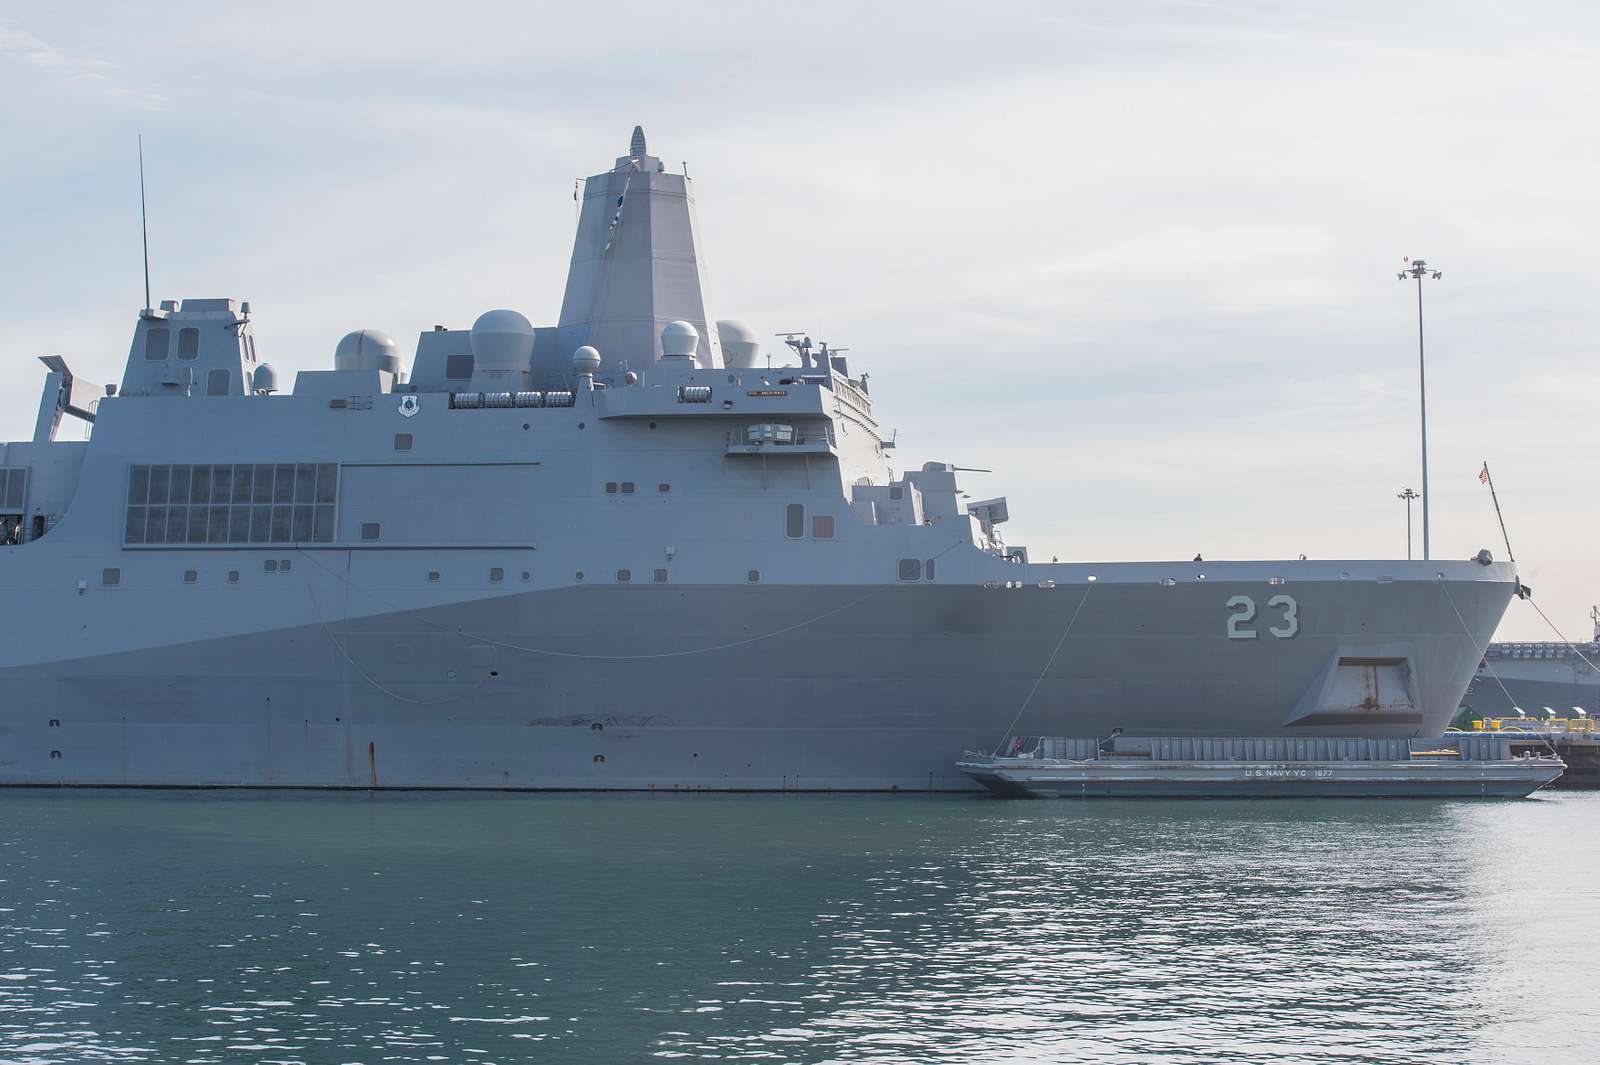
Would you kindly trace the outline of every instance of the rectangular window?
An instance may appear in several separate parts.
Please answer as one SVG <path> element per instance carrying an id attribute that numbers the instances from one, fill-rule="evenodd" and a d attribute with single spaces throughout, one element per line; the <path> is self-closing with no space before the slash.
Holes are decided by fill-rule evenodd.
<path id="1" fill-rule="evenodd" d="M 489 579 L 491 583 L 499 583 L 503 581 L 504 577 L 504 569 L 501 567 L 492 567 L 489 571 Z"/>
<path id="2" fill-rule="evenodd" d="M 380 523 L 374 522 L 362 523 L 360 532 L 362 541 L 375 541 L 380 538 L 381 528 Z"/>
<path id="3" fill-rule="evenodd" d="M 320 504 L 332 504 L 336 502 L 337 495 L 338 465 L 333 463 L 322 463 L 317 466 L 316 502 Z"/>
<path id="4" fill-rule="evenodd" d="M 818 540 L 828 540 L 834 538 L 834 516 L 817 515 L 812 517 L 812 538 Z"/>
<path id="5" fill-rule="evenodd" d="M 149 503 L 154 504 L 164 505 L 168 502 L 169 466 L 151 466 L 149 477 Z"/>
<path id="6" fill-rule="evenodd" d="M 166 542 L 174 544 L 181 544 L 187 541 L 187 512 L 189 508 L 176 506 L 167 508 L 167 531 Z"/>
<path id="7" fill-rule="evenodd" d="M 120 586 L 121 573 L 119 568 L 105 568 L 102 572 L 102 586 Z"/>
<path id="8" fill-rule="evenodd" d="M 903 496 L 903 485 L 891 485 L 889 491 L 889 496 L 891 500 L 901 500 Z"/>
<path id="9" fill-rule="evenodd" d="M 466 380 L 471 378 L 473 372 L 474 358 L 469 352 L 449 355 L 446 362 L 446 378 L 453 381 Z"/>
<path id="10" fill-rule="evenodd" d="M 805 507 L 801 504 L 793 503 L 786 506 L 786 518 L 785 533 L 788 538 L 797 539 L 804 537 Z"/>
<path id="11" fill-rule="evenodd" d="M 658 483 L 658 492 L 664 494 L 669 493 L 671 489 L 670 483 Z"/>
<path id="12" fill-rule="evenodd" d="M 191 502 L 191 467 L 182 465 L 170 467 L 168 502 L 175 504 L 185 504 Z M 201 498 L 196 502 L 206 502 L 203 492 Z"/>
<path id="13" fill-rule="evenodd" d="M 211 502 L 211 467 L 203 465 L 188 468 L 190 472 L 190 503 L 203 504 Z M 174 467 L 173 478 L 173 488 L 174 498 L 170 501 L 178 502 L 176 495 L 179 478 L 179 467 Z M 225 494 L 220 502 L 226 502 Z"/>
<path id="14" fill-rule="evenodd" d="M 229 522 L 228 543 L 241 544 L 250 542 L 250 529 L 251 507 L 243 505 L 236 505 L 231 508 Z"/>
<path id="15" fill-rule="evenodd" d="M 197 359 L 199 352 L 199 329 L 191 327 L 180 329 L 178 345 L 178 358 L 184 360 L 192 360 Z"/>
<path id="16" fill-rule="evenodd" d="M 317 488 L 316 481 L 316 465 L 302 464 L 296 467 L 296 474 L 294 502 L 298 504 L 308 504 L 315 501 Z"/>
<path id="17" fill-rule="evenodd" d="M 140 506 L 129 506 L 126 512 L 124 542 L 130 544 L 141 544 L 145 542 L 146 507 Z"/>
<path id="18" fill-rule="evenodd" d="M 271 510 L 272 518 L 271 543 L 292 543 L 293 523 L 293 506 L 287 505 L 274 505 Z"/>
<path id="19" fill-rule="evenodd" d="M 198 575 L 196 570 L 191 569 L 184 571 L 183 578 L 184 583 L 191 584 L 197 583 L 198 579 Z"/>
<path id="20" fill-rule="evenodd" d="M 636 487 L 634 482 L 629 481 L 621 482 L 621 492 L 624 494 L 634 494 Z"/>
<path id="21" fill-rule="evenodd" d="M 26 479 L 28 471 L 24 468 L 14 468 L 8 471 L 4 496 L 4 503 L 8 510 L 21 510 L 24 504 Z"/>
<path id="22" fill-rule="evenodd" d="M 279 568 L 280 572 L 289 572 L 292 567 L 292 561 L 288 559 L 281 559 L 279 562 Z"/>
<path id="23" fill-rule="evenodd" d="M 605 487 L 605 492 L 608 494 L 617 494 L 619 486 L 617 482 L 611 481 L 613 482 L 606 482 Z"/>
<path id="24" fill-rule="evenodd" d="M 257 504 L 272 503 L 274 488 L 274 466 L 263 464 L 254 466 L 254 485 L 250 502 Z"/>
<path id="25" fill-rule="evenodd" d="M 153 327 L 147 330 L 146 339 L 145 359 L 152 361 L 162 361 L 168 357 L 170 338 L 170 330 L 165 327 Z"/>
<path id="26" fill-rule="evenodd" d="M 270 573 L 276 573 L 278 568 L 278 563 L 276 559 L 269 559 L 264 560 L 263 567 L 264 571 Z"/>
<path id="27" fill-rule="evenodd" d="M 898 572 L 899 580 L 908 582 L 921 580 L 922 572 L 922 563 L 913 557 L 899 560 Z"/>
<path id="28" fill-rule="evenodd" d="M 331 505 L 317 505 L 315 509 L 313 536 L 313 541 L 321 543 L 332 543 L 335 538 L 335 507 Z"/>
<path id="29" fill-rule="evenodd" d="M 273 492 L 272 502 L 279 504 L 285 504 L 294 502 L 295 480 L 295 466 L 291 464 L 278 464 L 276 468 Z"/>
<path id="30" fill-rule="evenodd" d="M 253 477 L 254 467 L 249 465 L 234 465 L 232 469 L 232 503 L 250 503 L 253 489 Z"/>
<path id="31" fill-rule="evenodd" d="M 747 570 L 747 580 L 751 583 L 755 583 L 760 581 L 760 571 L 755 569 Z"/>
<path id="32" fill-rule="evenodd" d="M 616 571 L 616 578 L 618 582 L 623 583 L 631 582 L 631 570 L 627 569 L 620 569 Z"/>
<path id="33" fill-rule="evenodd" d="M 216 504 L 225 504 L 229 502 L 232 491 L 232 485 L 233 467 L 229 465 L 220 465 L 212 467 L 211 486 L 211 503 Z"/>
<path id="34" fill-rule="evenodd" d="M 310 505 L 296 505 L 294 509 L 293 541 L 297 543 L 304 543 L 311 542 L 313 538 L 313 514 L 314 508 Z"/>
<path id="35" fill-rule="evenodd" d="M 440 571 L 428 571 L 428 580 L 435 583 L 440 581 Z"/>
<path id="36" fill-rule="evenodd" d="M 250 543 L 265 543 L 270 541 L 271 517 L 272 508 L 268 505 L 257 505 L 250 508 L 251 517 L 250 538 Z"/>
<path id="37" fill-rule="evenodd" d="M 393 440 L 393 450 L 397 452 L 402 452 L 411 451 L 413 447 L 413 435 L 409 433 L 395 433 Z"/>
<path id="38" fill-rule="evenodd" d="M 213 369 L 207 372 L 207 396 L 225 396 L 229 394 L 231 376 L 230 371 L 223 369 Z"/>
<path id="39" fill-rule="evenodd" d="M 924 564 L 924 578 L 928 581 L 934 580 L 935 574 L 935 559 L 927 559 Z"/>
<path id="40" fill-rule="evenodd" d="M 668 571 L 664 568 L 657 568 L 654 572 L 654 581 L 657 583 L 665 583 L 668 579 Z"/>
<path id="41" fill-rule="evenodd" d="M 169 511 L 169 515 L 174 515 L 183 510 L 187 510 L 186 534 L 185 539 L 188 544 L 206 544 L 207 538 L 208 508 L 201 506 L 184 508 L 172 507 Z"/>
<path id="42" fill-rule="evenodd" d="M 127 501 L 129 505 L 141 505 L 148 501 L 150 467 L 143 465 L 135 465 L 130 467 Z"/>
<path id="43" fill-rule="evenodd" d="M 145 542 L 152 544 L 161 544 L 167 542 L 166 535 L 167 509 L 163 506 L 151 506 L 147 512 L 148 517 Z"/>
<path id="44" fill-rule="evenodd" d="M 240 580 L 240 570 L 229 570 L 227 576 L 227 582 L 230 584 L 238 584 Z"/>

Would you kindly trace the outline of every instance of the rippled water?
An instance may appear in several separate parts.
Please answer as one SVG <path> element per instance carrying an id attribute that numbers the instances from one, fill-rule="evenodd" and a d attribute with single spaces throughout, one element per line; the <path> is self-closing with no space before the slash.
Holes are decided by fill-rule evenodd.
<path id="1" fill-rule="evenodd" d="M 5 1062 L 622 1062 L 657 1059 L 780 1062 L 1326 1062 L 1595 1061 L 1600 1032 L 1596 1002 L 1600 795 L 1560 795 L 1524 802 L 1007 802 L 977 799 L 13 792 L 0 794 L 0 1054 Z"/>

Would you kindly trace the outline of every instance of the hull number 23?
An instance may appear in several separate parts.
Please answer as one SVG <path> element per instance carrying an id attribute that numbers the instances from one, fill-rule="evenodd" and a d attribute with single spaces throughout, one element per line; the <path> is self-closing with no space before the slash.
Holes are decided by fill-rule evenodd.
<path id="1" fill-rule="evenodd" d="M 1234 595 L 1225 602 L 1229 612 L 1226 623 L 1227 637 L 1233 640 L 1256 640 L 1259 634 L 1254 624 L 1257 617 L 1257 605 L 1251 597 L 1243 595 Z M 1267 610 L 1277 613 L 1277 623 L 1269 626 L 1266 631 L 1275 638 L 1286 639 L 1295 636 L 1299 630 L 1297 604 L 1293 596 L 1278 593 L 1266 601 Z"/>

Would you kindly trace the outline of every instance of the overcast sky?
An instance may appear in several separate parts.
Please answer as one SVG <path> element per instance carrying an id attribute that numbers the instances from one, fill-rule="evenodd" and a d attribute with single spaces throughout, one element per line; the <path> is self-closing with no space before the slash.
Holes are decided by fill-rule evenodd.
<path id="1" fill-rule="evenodd" d="M 900 431 L 902 469 L 932 458 L 996 471 L 966 476 L 973 496 L 1010 496 L 1009 538 L 1044 559 L 1405 557 L 1404 486 L 1419 489 L 1415 289 L 1396 280 L 1404 256 L 1423 256 L 1445 273 L 1426 290 L 1434 555 L 1505 554 L 1479 464 L 1490 462 L 1524 579 L 1568 636 L 1588 636 L 1587 608 L 1600 599 L 1600 241 L 1600 14 L 1589 4 L 1382 2 L 1316 6 L 1238 3 L 746 3 L 715 10 L 682 4 L 278 3 L 249 11 L 208 3 L 0 4 L 0 422 L 11 439 L 30 433 L 45 352 L 59 352 L 88 380 L 119 381 L 141 295 L 135 134 L 145 135 L 155 299 L 227 295 L 252 301 L 260 351 L 284 373 L 329 366 L 335 341 L 353 327 L 390 331 L 408 354 L 419 331 L 505 305 L 553 325 L 572 243 L 574 177 L 607 169 L 642 122 L 654 153 L 694 175 L 714 314 L 745 319 L 761 334 L 799 328 L 851 350 L 852 371 L 868 370 L 879 419 Z M 1531 606 L 1513 603 L 1502 637 L 1552 638 Z"/>

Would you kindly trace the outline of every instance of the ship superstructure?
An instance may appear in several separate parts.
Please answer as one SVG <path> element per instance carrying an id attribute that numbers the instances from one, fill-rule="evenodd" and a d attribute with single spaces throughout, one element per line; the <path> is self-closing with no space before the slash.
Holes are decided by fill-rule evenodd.
<path id="1" fill-rule="evenodd" d="M 626 156 L 588 182 L 559 323 L 537 328 L 515 310 L 489 310 L 470 327 L 422 333 L 409 369 L 387 335 L 360 329 L 339 342 L 332 369 L 299 371 L 290 389 L 256 351 L 249 304 L 227 299 L 174 299 L 141 312 L 121 384 L 94 387 L 52 355 L 33 439 L 4 445 L 0 593 L 27 613 L 0 647 L 0 782 L 15 784 L 586 788 L 953 789 L 973 787 L 953 759 L 1017 733 L 1249 736 L 1437 736 L 1451 716 L 1516 586 L 1511 567 L 1491 560 L 1040 563 L 1002 539 L 1006 499 L 970 500 L 950 463 L 897 473 L 864 379 L 839 355 L 801 341 L 767 359 L 749 327 L 712 316 L 695 227 L 692 183 L 651 156 L 638 129 Z M 63 439 L 66 418 L 93 422 L 88 440 Z"/>

